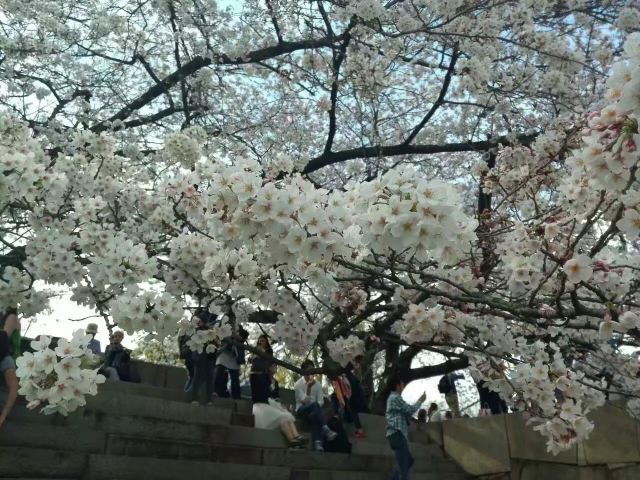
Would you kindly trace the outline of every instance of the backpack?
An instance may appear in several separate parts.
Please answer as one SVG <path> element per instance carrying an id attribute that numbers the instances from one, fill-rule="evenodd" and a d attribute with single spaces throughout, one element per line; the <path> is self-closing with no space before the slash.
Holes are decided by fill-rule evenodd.
<path id="1" fill-rule="evenodd" d="M 438 391 L 446 395 L 452 391 L 452 386 L 450 381 L 447 375 L 443 375 L 439 381 L 438 386 Z"/>

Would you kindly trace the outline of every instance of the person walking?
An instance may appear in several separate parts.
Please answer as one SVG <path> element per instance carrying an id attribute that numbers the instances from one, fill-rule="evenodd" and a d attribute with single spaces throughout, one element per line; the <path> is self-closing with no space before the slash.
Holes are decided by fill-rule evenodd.
<path id="1" fill-rule="evenodd" d="M 415 404 L 408 404 L 402 397 L 402 393 L 406 386 L 404 379 L 398 376 L 392 376 L 389 381 L 389 385 L 391 392 L 387 400 L 385 417 L 386 419 L 386 437 L 395 455 L 396 460 L 396 464 L 391 476 L 391 480 L 409 480 L 409 472 L 414 463 L 414 459 L 410 451 L 408 443 L 408 429 L 409 421 L 420 408 L 426 398 L 426 393 L 423 393 Z"/>
<path id="2" fill-rule="evenodd" d="M 442 376 L 438 384 L 438 390 L 445 395 L 445 400 L 455 418 L 460 416 L 459 402 L 456 385 L 455 381 L 465 378 L 460 374 L 456 374 L 454 371 Z"/>

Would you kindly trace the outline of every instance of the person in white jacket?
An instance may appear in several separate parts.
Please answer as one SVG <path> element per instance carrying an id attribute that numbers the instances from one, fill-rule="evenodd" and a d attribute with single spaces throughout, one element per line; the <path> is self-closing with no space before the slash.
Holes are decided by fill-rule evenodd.
<path id="1" fill-rule="evenodd" d="M 298 417 L 308 422 L 311 427 L 314 450 L 323 452 L 322 437 L 332 440 L 338 435 L 327 426 L 322 407 L 324 403 L 324 396 L 320 381 L 315 379 L 313 375 L 304 375 L 295 383 L 294 388 L 296 404 L 296 413 Z M 301 367 L 302 371 L 314 368 L 313 361 L 307 360 L 302 363 Z"/>

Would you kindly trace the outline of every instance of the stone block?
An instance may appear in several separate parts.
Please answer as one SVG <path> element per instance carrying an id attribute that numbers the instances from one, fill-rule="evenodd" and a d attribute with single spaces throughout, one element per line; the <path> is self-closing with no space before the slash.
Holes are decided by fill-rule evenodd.
<path id="1" fill-rule="evenodd" d="M 257 429 L 250 427 L 232 426 L 227 428 L 225 438 L 223 443 L 244 446 L 248 446 L 264 448 L 287 448 L 287 443 L 282 435 L 279 431 L 273 430 Z"/>
<path id="2" fill-rule="evenodd" d="M 186 369 L 182 367 L 171 366 L 166 368 L 165 379 L 165 383 L 164 388 L 172 390 L 184 391 L 183 390 L 188 377 Z"/>
<path id="3" fill-rule="evenodd" d="M 2 446 L 0 450 L 0 477 L 29 477 L 52 478 L 56 477 L 79 478 L 83 475 L 87 455 L 83 453 L 34 448 Z M 59 441 L 64 444 L 64 437 Z"/>
<path id="4" fill-rule="evenodd" d="M 287 466 L 296 469 L 321 470 L 342 470 L 365 471 L 390 471 L 392 464 L 392 459 L 387 457 L 366 456 L 329 453 L 319 453 L 308 451 L 301 451 L 278 449 L 265 449 L 263 455 L 263 460 L 265 465 L 274 465 Z"/>
<path id="5" fill-rule="evenodd" d="M 290 477 L 291 469 L 284 467 L 226 463 L 219 463 L 203 461 L 176 460 L 105 455 L 91 455 L 89 461 L 89 471 L 87 477 L 93 480 L 138 480 L 142 479 L 169 480 L 181 479 L 198 480 L 222 479 L 227 480 L 285 480 Z"/>
<path id="6" fill-rule="evenodd" d="M 609 480 L 636 480 L 640 479 L 640 465 L 631 465 L 619 468 L 611 470 L 609 476 Z"/>
<path id="7" fill-rule="evenodd" d="M 157 418 L 167 420 L 178 420 L 191 423 L 230 425 L 232 410 L 207 407 L 180 402 L 164 400 L 151 397 L 128 395 L 99 395 L 89 398 L 85 408 L 85 412 L 97 412 L 120 415 Z"/>
<path id="8" fill-rule="evenodd" d="M 516 467 L 514 463 L 514 470 L 517 470 L 517 476 L 512 475 L 512 480 L 539 480 L 543 479 L 554 480 L 609 480 L 608 471 L 606 467 L 600 466 L 583 466 L 567 465 L 555 463 L 531 462 L 526 461 Z"/>
<path id="9" fill-rule="evenodd" d="M 512 459 L 535 460 L 545 462 L 573 464 L 577 464 L 577 447 L 574 446 L 567 450 L 555 455 L 547 451 L 546 440 L 541 434 L 533 430 L 533 426 L 526 425 L 526 418 L 520 412 L 501 416 L 504 420 L 506 424 L 508 442 L 510 454 Z"/>
<path id="10" fill-rule="evenodd" d="M 131 368 L 136 376 L 137 376 L 141 384 L 150 385 L 158 387 L 165 387 L 166 383 L 166 368 L 162 365 L 135 360 L 131 360 Z"/>
<path id="11" fill-rule="evenodd" d="M 77 452 L 92 453 L 103 452 L 106 436 L 104 432 L 80 428 L 66 427 L 43 424 L 25 424 L 9 419 L 2 427 L 0 438 L 0 449 L 10 446 L 15 446 L 58 449 Z"/>
<path id="12" fill-rule="evenodd" d="M 640 449 L 638 439 L 638 423 L 621 408 L 609 404 L 589 414 L 589 418 L 594 421 L 595 427 L 587 441 L 583 444 L 585 460 L 588 465 L 615 463 L 640 462 Z"/>
<path id="13" fill-rule="evenodd" d="M 443 422 L 443 433 L 444 449 L 447 455 L 454 459 L 467 473 L 475 476 L 507 472 L 511 471 L 507 435 L 504 416 L 491 416 L 470 419 L 462 418 Z"/>

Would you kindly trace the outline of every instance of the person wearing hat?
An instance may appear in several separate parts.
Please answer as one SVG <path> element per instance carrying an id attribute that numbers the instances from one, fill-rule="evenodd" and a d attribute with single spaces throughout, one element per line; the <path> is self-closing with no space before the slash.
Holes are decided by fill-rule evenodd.
<path id="1" fill-rule="evenodd" d="M 95 338 L 98 328 L 97 324 L 93 323 L 89 323 L 86 329 L 86 334 L 91 335 L 91 339 L 88 344 L 88 348 L 95 354 L 99 356 L 102 355 L 100 342 Z"/>

